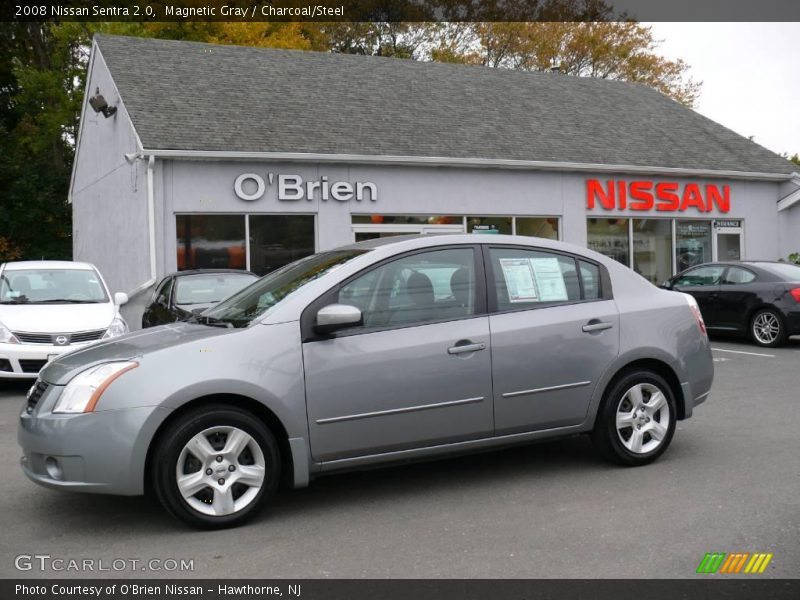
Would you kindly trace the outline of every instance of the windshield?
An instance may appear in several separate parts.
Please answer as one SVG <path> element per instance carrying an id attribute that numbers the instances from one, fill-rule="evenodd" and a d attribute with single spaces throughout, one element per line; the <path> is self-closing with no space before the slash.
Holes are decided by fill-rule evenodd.
<path id="1" fill-rule="evenodd" d="M 28 270 L 7 270 L 0 278 L 0 304 L 44 304 L 101 303 L 109 301 L 106 292 L 95 270 L 77 269 L 32 269 Z"/>
<path id="2" fill-rule="evenodd" d="M 266 275 L 257 282 L 203 313 L 200 319 L 209 324 L 224 323 L 234 327 L 244 327 L 293 292 L 310 282 L 326 274 L 357 256 L 364 254 L 366 250 L 342 250 L 315 254 L 296 261 Z"/>
<path id="3" fill-rule="evenodd" d="M 769 271 L 778 275 L 783 279 L 787 281 L 800 282 L 800 265 L 795 265 L 787 263 L 771 263 L 769 264 L 762 264 L 761 267 Z"/>
<path id="4" fill-rule="evenodd" d="M 178 277 L 176 281 L 175 304 L 180 305 L 187 305 L 216 303 L 232 295 L 257 280 L 256 276 L 248 274 L 218 273 Z"/>

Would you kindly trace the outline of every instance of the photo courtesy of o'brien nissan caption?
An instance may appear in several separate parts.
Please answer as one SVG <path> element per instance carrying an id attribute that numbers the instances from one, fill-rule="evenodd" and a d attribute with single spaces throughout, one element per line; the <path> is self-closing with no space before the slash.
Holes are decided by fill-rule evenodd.
<path id="1" fill-rule="evenodd" d="M 373 239 L 308 256 L 272 272 L 188 321 L 150 328 L 65 354 L 48 363 L 30 390 L 20 418 L 19 441 L 23 450 L 22 469 L 32 481 L 55 489 L 136 496 L 151 488 L 166 510 L 195 527 L 220 528 L 242 523 L 271 501 L 282 479 L 303 488 L 316 476 L 347 469 L 461 453 L 579 433 L 590 434 L 601 456 L 621 465 L 644 466 L 666 452 L 679 420 L 686 419 L 709 397 L 715 368 L 702 316 L 692 295 L 660 289 L 611 258 L 570 244 L 520 236 L 454 234 Z"/>

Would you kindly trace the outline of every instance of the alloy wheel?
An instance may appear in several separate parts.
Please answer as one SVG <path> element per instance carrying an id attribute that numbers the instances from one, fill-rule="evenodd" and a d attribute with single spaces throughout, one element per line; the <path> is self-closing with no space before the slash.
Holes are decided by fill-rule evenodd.
<path id="1" fill-rule="evenodd" d="M 193 437 L 186 443 L 179 456 L 176 467 L 176 480 L 178 489 L 185 502 L 195 510 L 208 516 L 225 516 L 241 511 L 254 501 L 265 482 L 266 466 L 264 453 L 252 435 L 232 425 L 207 428 Z"/>
<path id="2" fill-rule="evenodd" d="M 781 330 L 781 324 L 777 316 L 773 312 L 765 311 L 760 313 L 754 318 L 752 326 L 753 335 L 759 343 L 766 345 L 773 344 L 779 338 Z"/>
<path id="3" fill-rule="evenodd" d="M 655 385 L 648 383 L 639 383 L 630 388 L 622 397 L 618 405 L 616 413 L 616 424 L 617 434 L 624 447 L 635 454 L 647 454 L 657 449 L 662 443 L 667 434 L 670 420 L 670 408 L 664 393 Z"/>

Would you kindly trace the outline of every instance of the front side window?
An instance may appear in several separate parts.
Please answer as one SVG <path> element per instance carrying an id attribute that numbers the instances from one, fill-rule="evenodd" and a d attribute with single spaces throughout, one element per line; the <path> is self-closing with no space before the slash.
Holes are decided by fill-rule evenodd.
<path id="1" fill-rule="evenodd" d="M 211 325 L 220 323 L 235 327 L 245 327 L 262 314 L 288 296 L 310 282 L 323 276 L 367 251 L 363 250 L 341 250 L 321 253 L 312 255 L 285 266 L 263 277 L 256 283 L 246 288 L 203 313 L 201 321 Z"/>
<path id="2" fill-rule="evenodd" d="M 364 328 L 404 326 L 442 320 L 462 318 L 475 314 L 476 280 L 473 248 L 458 248 L 416 253 L 384 264 L 349 282 L 339 290 L 337 302 L 356 306 L 362 311 Z"/>
<path id="3" fill-rule="evenodd" d="M 32 269 L 30 270 L 7 270 L 0 278 L 0 304 L 59 304 L 102 303 L 108 301 L 108 297 L 98 275 L 94 270 L 76 269 Z"/>
<path id="4" fill-rule="evenodd" d="M 725 268 L 724 266 L 706 266 L 693 269 L 684 274 L 674 281 L 673 285 L 682 286 L 705 286 L 716 285 L 719 283 Z"/>
<path id="5" fill-rule="evenodd" d="M 498 311 L 525 309 L 551 303 L 572 302 L 581 300 L 580 284 L 574 258 L 543 251 L 512 248 L 491 248 L 490 253 L 492 269 L 494 274 L 494 286 Z"/>

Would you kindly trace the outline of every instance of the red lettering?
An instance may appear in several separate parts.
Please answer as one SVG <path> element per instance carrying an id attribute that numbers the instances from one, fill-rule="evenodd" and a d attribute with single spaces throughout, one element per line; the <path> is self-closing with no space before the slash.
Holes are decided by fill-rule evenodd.
<path id="1" fill-rule="evenodd" d="M 636 202 L 631 202 L 630 209 L 635 210 L 647 211 L 652 209 L 654 204 L 654 199 L 651 191 L 654 183 L 646 181 L 634 181 L 630 183 L 629 190 L 630 196 L 632 200 L 636 200 Z"/>
<path id="2" fill-rule="evenodd" d="M 730 209 L 730 189 L 728 185 L 722 185 L 722 193 L 716 185 L 706 185 L 706 192 L 707 204 L 706 211 L 709 212 L 713 210 L 715 203 L 720 212 L 724 213 L 728 213 Z"/>
<path id="3" fill-rule="evenodd" d="M 618 201 L 617 208 L 621 210 L 626 209 L 627 205 L 627 196 L 626 183 L 623 181 L 619 181 L 617 185 L 618 189 Z"/>
<path id="4" fill-rule="evenodd" d="M 694 183 L 690 183 L 685 186 L 681 203 L 680 210 L 683 211 L 690 207 L 696 207 L 701 212 L 705 212 L 705 207 L 699 185 Z"/>
<path id="5" fill-rule="evenodd" d="M 660 211 L 673 212 L 679 209 L 680 203 L 680 198 L 677 193 L 679 187 L 677 183 L 658 183 L 655 189 L 658 202 L 655 210 Z"/>
<path id="6" fill-rule="evenodd" d="M 613 210 L 615 207 L 615 188 L 613 180 L 607 182 L 607 188 L 605 189 L 599 180 L 591 179 L 587 181 L 587 209 L 595 209 L 595 200 L 597 199 L 605 210 Z"/>

